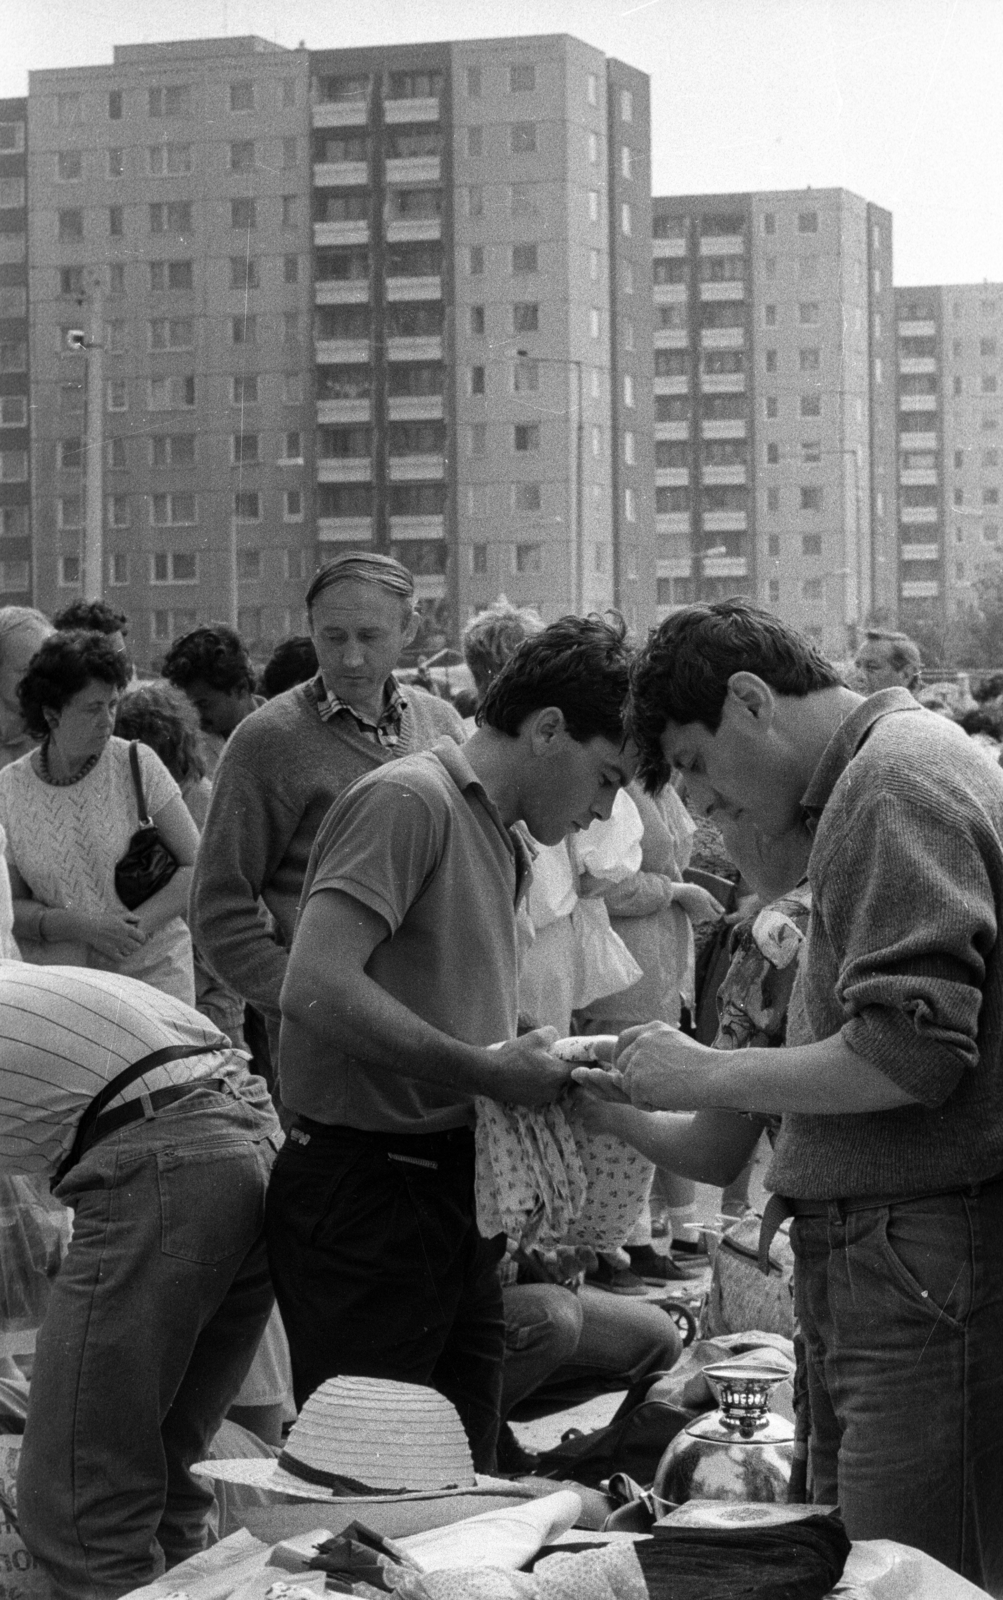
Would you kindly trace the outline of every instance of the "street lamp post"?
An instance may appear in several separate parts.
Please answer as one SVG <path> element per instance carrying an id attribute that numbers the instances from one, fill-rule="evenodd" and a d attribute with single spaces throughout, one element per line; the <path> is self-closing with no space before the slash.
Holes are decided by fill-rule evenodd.
<path id="1" fill-rule="evenodd" d="M 70 348 L 84 352 L 86 358 L 85 419 L 85 502 L 84 535 L 81 569 L 81 587 L 84 598 L 101 599 L 103 594 L 103 329 L 103 285 L 99 275 L 95 273 L 90 286 L 88 331 L 72 330 L 69 336 Z"/>
<path id="2" fill-rule="evenodd" d="M 555 357 L 535 354 L 526 349 L 517 349 L 515 355 L 520 358 L 573 369 L 575 376 L 575 394 L 574 509 L 571 546 L 573 611 L 580 616 L 584 606 L 584 537 L 583 504 L 584 416 L 583 362 L 579 359 L 568 357 Z"/>

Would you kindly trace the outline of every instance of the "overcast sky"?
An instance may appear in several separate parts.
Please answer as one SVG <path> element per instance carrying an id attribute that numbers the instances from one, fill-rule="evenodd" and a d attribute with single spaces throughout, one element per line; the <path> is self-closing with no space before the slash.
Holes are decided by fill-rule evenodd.
<path id="1" fill-rule="evenodd" d="M 302 41 L 310 48 L 535 33 L 568 32 L 652 74 L 654 193 L 844 186 L 894 212 L 895 282 L 902 284 L 1003 281 L 1003 0 L 489 0 L 211 0 L 0 0 L 4 36 L 0 60 L 0 96 L 25 94 L 29 69 L 109 62 L 113 45 L 171 38 L 257 33 L 291 47 Z"/>

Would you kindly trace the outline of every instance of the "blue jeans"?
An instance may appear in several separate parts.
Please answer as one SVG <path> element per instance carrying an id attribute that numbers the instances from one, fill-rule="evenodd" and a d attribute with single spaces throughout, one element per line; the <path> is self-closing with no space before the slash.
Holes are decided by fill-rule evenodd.
<path id="1" fill-rule="evenodd" d="M 975 1189 L 858 1210 L 833 1201 L 825 1215 L 796 1217 L 790 1231 L 796 1258 L 795 1301 L 805 1345 L 812 1428 L 810 1450 L 811 1498 L 817 1503 L 839 1503 L 851 1539 L 888 1538 L 918 1547 L 995 1595 L 1003 1594 L 1003 1295 L 1003 1181 Z"/>
<path id="2" fill-rule="evenodd" d="M 190 1464 L 207 1456 L 209 1445 L 246 1374 L 273 1301 L 263 1237 L 264 1191 L 277 1143 L 277 1121 L 257 1081 L 242 1092 L 198 1091 L 94 1144 L 55 1192 L 74 1212 L 73 1241 L 55 1284 L 38 1340 L 18 1482 L 18 1513 L 25 1544 L 47 1568 L 59 1600 L 112 1600 L 204 1548 L 213 1496 L 207 1480 L 191 1475 Z"/>
<path id="3" fill-rule="evenodd" d="M 584 1283 L 576 1292 L 556 1284 L 527 1283 L 504 1287 L 503 1296 L 506 1330 L 506 1345 L 501 1414 L 506 1417 L 519 1402 L 531 1398 L 536 1402 L 553 1399 L 553 1410 L 569 1403 L 567 1391 L 582 1385 L 595 1391 L 632 1386 L 646 1376 L 671 1369 L 681 1352 L 681 1339 L 673 1322 L 659 1304 L 613 1295 Z"/>

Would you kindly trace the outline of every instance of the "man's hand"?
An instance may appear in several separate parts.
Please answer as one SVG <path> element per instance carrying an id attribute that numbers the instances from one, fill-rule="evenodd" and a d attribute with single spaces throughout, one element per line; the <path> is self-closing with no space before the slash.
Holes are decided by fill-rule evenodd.
<path id="1" fill-rule="evenodd" d="M 570 1079 L 571 1066 L 550 1054 L 549 1047 L 558 1036 L 554 1027 L 542 1027 L 491 1050 L 488 1055 L 490 1065 L 479 1091 L 498 1101 L 536 1107 L 553 1102 Z"/>
<path id="2" fill-rule="evenodd" d="M 695 927 L 707 922 L 718 921 L 724 914 L 724 907 L 710 892 L 698 884 L 680 883 L 673 888 L 672 903 L 682 910 Z"/>
<path id="3" fill-rule="evenodd" d="M 583 1105 L 586 1097 L 608 1103 L 630 1104 L 630 1100 L 622 1085 L 622 1076 L 618 1070 L 599 1067 L 573 1067 L 572 1078 L 582 1091 L 587 1091 L 579 1098 L 576 1094 L 576 1104 Z"/>
<path id="4" fill-rule="evenodd" d="M 626 1030 L 618 1039 L 613 1065 L 621 1072 L 623 1088 L 634 1106 L 646 1110 L 656 1109 L 682 1111 L 697 1109 L 705 1103 L 700 1091 L 710 1065 L 720 1054 L 662 1022 L 653 1022 Z"/>

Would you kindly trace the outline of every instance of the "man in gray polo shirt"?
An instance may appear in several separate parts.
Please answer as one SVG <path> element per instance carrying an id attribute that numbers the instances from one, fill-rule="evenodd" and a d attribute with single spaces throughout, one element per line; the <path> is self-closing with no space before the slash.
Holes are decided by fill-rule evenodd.
<path id="1" fill-rule="evenodd" d="M 266 1222 L 273 1278 L 290 1343 L 297 1403 L 333 1374 L 360 1374 L 430 1384 L 451 1398 L 464 1422 L 479 1471 L 493 1467 L 504 1344 L 497 1247 L 477 1234 L 473 1202 L 473 1100 L 478 1094 L 533 1107 L 554 1100 L 569 1074 L 547 1051 L 551 1029 L 516 1038 L 516 903 L 526 881 L 527 849 L 514 824 L 522 821 L 536 840 L 548 845 L 610 813 L 615 795 L 634 769 L 621 729 L 629 660 L 622 629 L 593 619 L 566 618 L 523 645 L 495 681 L 480 708 L 478 728 L 463 748 L 448 739 L 359 779 L 331 808 L 314 842 L 282 996 L 281 1067 L 284 1103 L 296 1115 L 270 1187 Z"/>
<path id="2" fill-rule="evenodd" d="M 621 1035 L 616 1060 L 634 1104 L 678 1111 L 718 1107 L 784 1114 L 767 1183 L 776 1193 L 767 1211 L 793 1214 L 796 1302 L 806 1348 L 812 1425 L 810 1463 L 815 1502 L 839 1503 L 852 1539 L 892 1538 L 917 1546 L 997 1595 L 1003 1593 L 1003 1462 L 998 1433 L 1003 1407 L 1003 947 L 1003 777 L 954 725 L 923 710 L 905 688 L 886 688 L 864 700 L 849 689 L 810 642 L 766 612 L 732 601 L 688 608 L 665 621 L 641 652 L 632 682 L 629 716 L 645 781 L 656 788 L 674 767 L 707 814 L 751 820 L 768 840 L 805 825 L 814 839 L 808 866 L 813 908 L 783 1048 L 715 1052 L 653 1023 Z"/>

